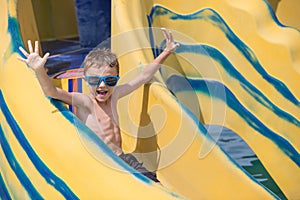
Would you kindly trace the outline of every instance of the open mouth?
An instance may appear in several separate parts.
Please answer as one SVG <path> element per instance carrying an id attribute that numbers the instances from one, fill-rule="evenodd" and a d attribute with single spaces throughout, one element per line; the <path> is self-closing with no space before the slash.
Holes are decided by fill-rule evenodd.
<path id="1" fill-rule="evenodd" d="M 105 96 L 108 92 L 109 91 L 101 90 L 97 90 L 96 93 L 101 96 Z"/>

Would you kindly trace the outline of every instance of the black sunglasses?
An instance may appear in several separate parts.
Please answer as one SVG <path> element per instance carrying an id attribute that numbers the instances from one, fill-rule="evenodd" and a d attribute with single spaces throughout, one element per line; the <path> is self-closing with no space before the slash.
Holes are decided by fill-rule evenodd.
<path id="1" fill-rule="evenodd" d="M 85 77 L 87 81 L 90 86 L 98 86 L 100 85 L 103 80 L 105 84 L 105 85 L 109 87 L 114 87 L 117 83 L 120 77 L 118 76 L 85 76 Z"/>

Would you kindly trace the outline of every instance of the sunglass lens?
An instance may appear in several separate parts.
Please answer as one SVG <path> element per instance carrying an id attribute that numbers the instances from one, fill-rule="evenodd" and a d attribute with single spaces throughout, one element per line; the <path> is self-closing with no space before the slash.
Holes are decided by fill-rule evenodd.
<path id="1" fill-rule="evenodd" d="M 116 85 L 118 80 L 116 77 L 106 77 L 105 81 L 107 86 L 110 86 L 111 87 Z"/>
<path id="2" fill-rule="evenodd" d="M 88 83 L 91 85 L 98 85 L 99 83 L 100 78 L 98 77 L 91 77 L 88 79 Z"/>

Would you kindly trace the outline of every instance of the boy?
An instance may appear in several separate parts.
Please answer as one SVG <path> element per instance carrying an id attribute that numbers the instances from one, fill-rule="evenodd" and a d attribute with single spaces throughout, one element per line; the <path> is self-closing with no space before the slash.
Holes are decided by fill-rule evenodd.
<path id="1" fill-rule="evenodd" d="M 76 116 L 87 126 L 116 154 L 131 166 L 138 171 L 154 181 L 159 182 L 156 177 L 156 174 L 145 169 L 132 154 L 123 154 L 121 147 L 121 141 L 120 129 L 118 125 L 117 104 L 118 99 L 132 92 L 144 84 L 151 80 L 151 79 L 169 54 L 177 48 L 179 44 L 175 43 L 171 32 L 163 28 L 162 31 L 166 40 L 166 47 L 164 51 L 137 76 L 126 84 L 116 86 L 119 79 L 119 64 L 116 55 L 107 50 L 97 49 L 92 50 L 86 57 L 84 61 L 84 76 L 89 86 L 90 94 L 86 94 L 73 92 L 68 92 L 54 86 L 51 80 L 46 73 L 44 66 L 49 56 L 48 52 L 42 57 L 39 56 L 38 42 L 36 40 L 34 50 L 30 40 L 28 42 L 29 53 L 19 46 L 19 48 L 26 58 L 19 57 L 20 60 L 26 63 L 31 69 L 35 71 L 36 75 L 45 95 L 62 101 L 77 108 Z"/>

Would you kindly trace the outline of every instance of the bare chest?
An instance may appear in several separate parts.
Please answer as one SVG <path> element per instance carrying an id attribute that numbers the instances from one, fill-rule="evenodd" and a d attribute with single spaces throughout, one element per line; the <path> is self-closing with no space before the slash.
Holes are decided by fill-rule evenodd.
<path id="1" fill-rule="evenodd" d="M 96 107 L 95 110 L 95 118 L 99 124 L 101 124 L 103 126 L 107 125 L 109 126 L 115 124 L 115 118 L 118 116 L 114 116 L 114 115 L 111 109 L 106 107 Z"/>
<path id="2" fill-rule="evenodd" d="M 85 124 L 97 134 L 97 135 L 101 137 L 102 136 L 106 137 L 114 135 L 119 134 L 118 118 L 117 114 L 113 111 L 112 106 L 109 104 L 100 106 L 95 103 L 93 107 L 93 109 L 89 115 L 87 116 Z"/>

